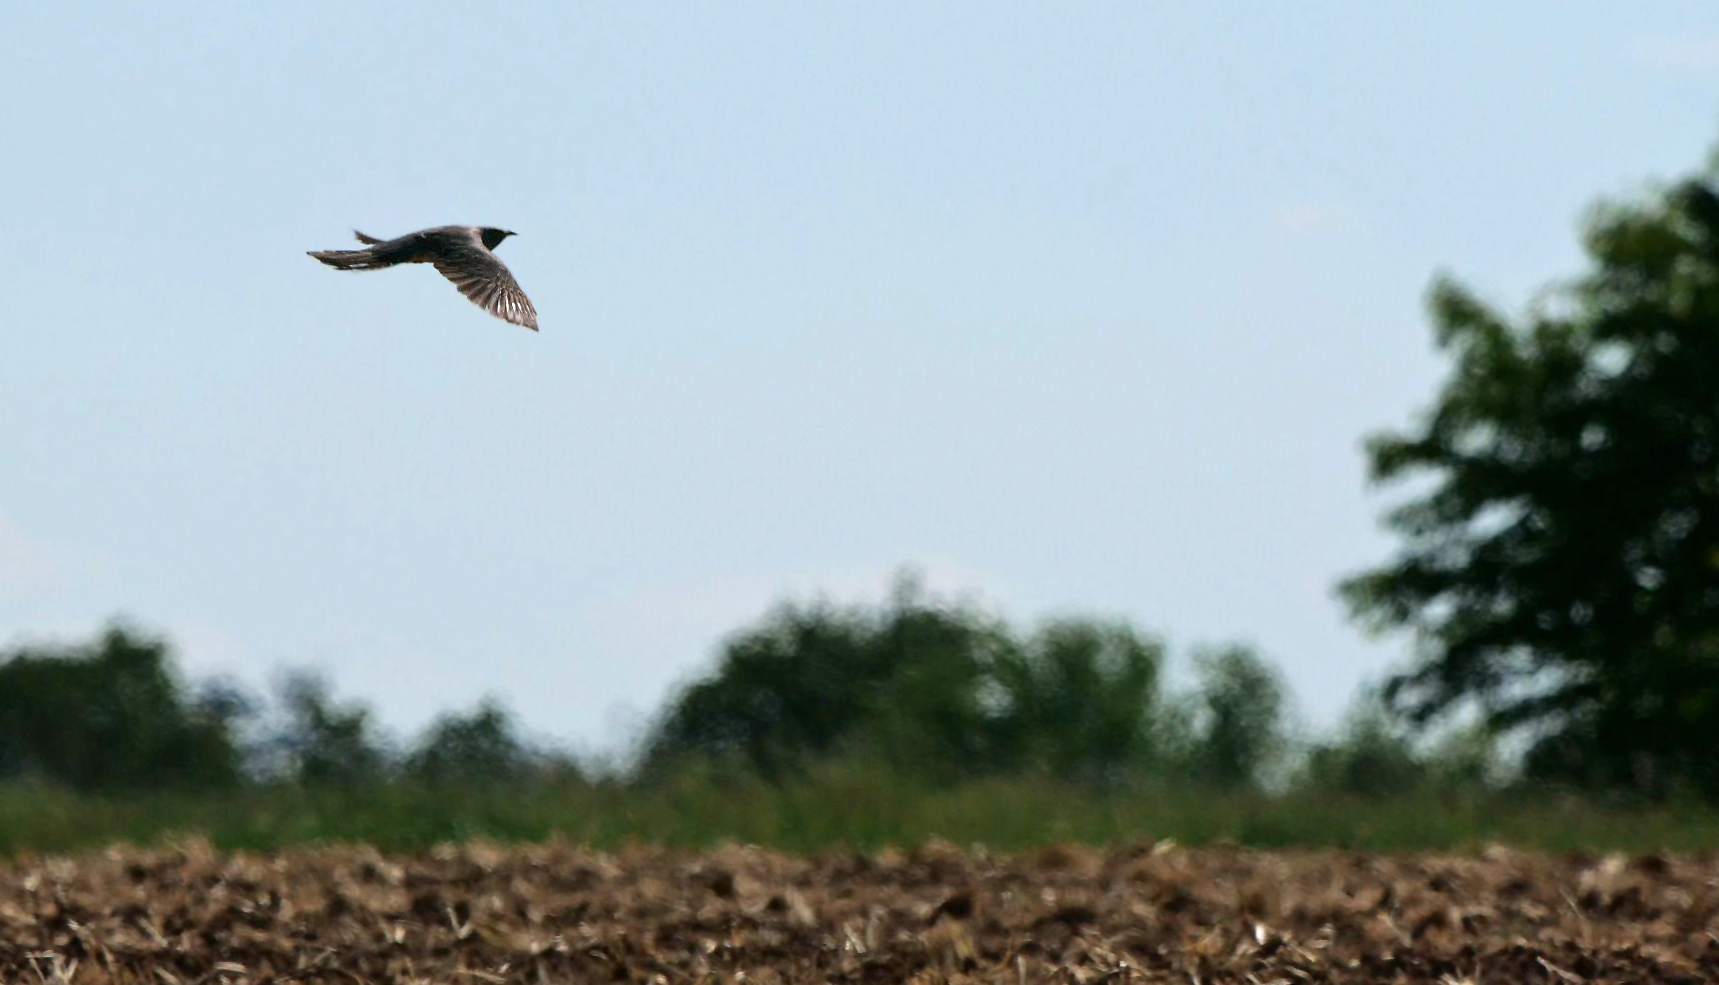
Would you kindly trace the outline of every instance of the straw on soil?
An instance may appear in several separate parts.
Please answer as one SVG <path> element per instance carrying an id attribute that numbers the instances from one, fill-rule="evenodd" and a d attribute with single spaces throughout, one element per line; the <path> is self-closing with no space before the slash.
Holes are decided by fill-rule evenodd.
<path id="1" fill-rule="evenodd" d="M 0 980 L 151 983 L 276 982 L 1010 982 L 1530 982 L 1719 980 L 1719 863 L 1701 857 L 1546 857 L 1495 850 L 1476 856 L 1403 856 L 1181 848 L 1165 843 L 1110 850 L 1058 847 L 1005 858 L 934 842 L 913 851 L 798 857 L 738 846 L 702 852 L 639 847 L 605 855 L 562 845 L 510 847 L 468 843 L 409 858 L 358 847 L 224 855 L 195 840 L 173 849 L 19 861 L 0 868 Z"/>

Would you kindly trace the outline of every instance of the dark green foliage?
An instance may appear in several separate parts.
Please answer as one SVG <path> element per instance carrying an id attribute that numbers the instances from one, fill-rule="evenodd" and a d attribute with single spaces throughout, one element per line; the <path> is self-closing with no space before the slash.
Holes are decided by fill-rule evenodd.
<path id="1" fill-rule="evenodd" d="M 245 711 L 243 700 L 228 692 L 209 691 L 202 701 L 189 697 L 173 672 L 166 644 L 115 626 L 90 645 L 25 647 L 0 659 L 0 779 L 30 778 L 82 789 L 169 786 L 219 788 L 239 782 L 242 756 L 233 733 L 233 720 Z"/>
<path id="2" fill-rule="evenodd" d="M 1431 479 L 1430 491 L 1387 514 L 1386 525 L 1401 537 L 1401 550 L 1391 563 L 1347 581 L 1342 588 L 1355 614 L 1377 627 L 1411 630 L 1419 645 L 1419 662 L 1386 690 L 1395 707 L 1421 721 L 1475 701 L 1496 729 L 1530 726 L 1548 738 L 1526 759 L 1529 771 L 1544 777 L 1659 796 L 1687 787 L 1719 798 L 1719 609 L 1719 174 L 1705 172 L 1639 203 L 1597 210 L 1585 238 L 1594 269 L 1521 321 L 1511 322 L 1447 279 L 1435 284 L 1430 303 L 1439 345 L 1454 359 L 1453 373 L 1430 410 L 1413 430 L 1374 437 L 1369 444 L 1373 480 Z"/>
<path id="3" fill-rule="evenodd" d="M 285 775 L 298 783 L 320 786 L 356 786 L 384 779 L 390 762 L 375 727 L 370 709 L 360 703 L 336 704 L 326 681 L 313 673 L 297 672 L 288 676 L 280 690 L 286 721 L 280 733 L 269 742 L 285 762 Z"/>
<path id="4" fill-rule="evenodd" d="M 1004 702 L 999 718 L 1011 752 L 1009 766 L 1034 768 L 1065 779 L 1114 782 L 1150 763 L 1156 752 L 1153 741 L 1158 698 L 1158 678 L 1163 655 L 1161 643 L 1139 635 L 1127 625 L 1065 619 L 1042 628 L 1026 645 L 1004 648 L 993 669 Z"/>
<path id="5" fill-rule="evenodd" d="M 994 759 L 991 713 L 982 699 L 981 680 L 1003 639 L 998 631 L 973 614 L 926 604 L 909 586 L 883 612 L 842 611 L 826 605 L 780 607 L 758 627 L 741 633 L 726 643 L 716 674 L 685 689 L 661 718 L 648 741 L 644 769 L 653 775 L 690 758 L 735 760 L 767 777 L 778 777 L 815 759 L 861 747 L 886 756 L 912 755 L 927 769 L 967 757 Z"/>
<path id="6" fill-rule="evenodd" d="M 468 715 L 444 714 L 433 723 L 403 765 L 403 776 L 418 783 L 436 785 L 486 786 L 517 783 L 531 776 L 538 765 L 534 753 L 518 738 L 512 719 L 499 704 L 486 700 Z"/>
<path id="7" fill-rule="evenodd" d="M 779 778 L 819 760 L 842 755 L 876 758 L 906 773 L 945 780 L 1036 768 L 1071 778 L 1109 780 L 1142 765 L 1148 756 L 1161 647 L 1124 627 L 1071 620 L 1054 624 L 1023 641 L 995 621 L 971 610 L 927 602 L 909 584 L 878 612 L 842 611 L 826 606 L 782 608 L 726 644 L 715 674 L 686 688 L 661 717 L 646 746 L 645 773 L 657 777 L 689 759 L 732 760 L 769 778 Z"/>
<path id="8" fill-rule="evenodd" d="M 769 618 L 764 626 L 736 637 L 725 646 L 718 673 L 687 688 L 654 729 L 646 754 L 647 771 L 657 772 L 688 757 L 740 760 L 764 775 L 775 775 L 804 755 L 829 754 L 877 704 L 877 693 L 890 679 L 894 669 L 885 662 L 893 655 L 869 645 L 873 634 L 860 618 L 823 609 L 804 611 L 787 606 Z"/>
<path id="9" fill-rule="evenodd" d="M 1192 706 L 1193 732 L 1188 758 L 1196 778 L 1225 790 L 1256 786 L 1289 753 L 1284 721 L 1286 690 L 1278 675 L 1257 653 L 1245 647 L 1231 646 L 1198 654 L 1195 662 L 1200 682 Z"/>

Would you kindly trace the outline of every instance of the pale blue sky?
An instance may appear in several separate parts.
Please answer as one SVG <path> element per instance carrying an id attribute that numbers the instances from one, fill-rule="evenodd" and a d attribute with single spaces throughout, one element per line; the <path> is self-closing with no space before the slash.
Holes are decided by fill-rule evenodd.
<path id="1" fill-rule="evenodd" d="M 1420 302 L 1432 275 L 1446 267 L 1507 307 L 1580 268 L 1574 223 L 1592 200 L 1697 167 L 1719 135 L 1719 5 L 1689 2 L 1352 3 L 408 4 L 9 4 L 0 9 L 0 644 L 90 632 L 120 612 L 177 640 L 188 669 L 264 682 L 282 664 L 316 664 L 403 730 L 491 691 L 538 731 L 599 745 L 709 660 L 715 642 L 785 595 L 877 598 L 903 563 L 1024 623 L 1067 611 L 1123 617 L 1167 637 L 1179 655 L 1199 641 L 1250 640 L 1282 664 L 1314 722 L 1334 720 L 1356 687 L 1405 653 L 1346 624 L 1331 585 L 1390 550 L 1364 482 L 1359 438 L 1424 406 L 1439 376 Z M 518 230 L 499 250 L 540 310 L 540 336 L 487 317 L 426 267 L 343 275 L 303 254 L 426 226 L 468 222 Z"/>

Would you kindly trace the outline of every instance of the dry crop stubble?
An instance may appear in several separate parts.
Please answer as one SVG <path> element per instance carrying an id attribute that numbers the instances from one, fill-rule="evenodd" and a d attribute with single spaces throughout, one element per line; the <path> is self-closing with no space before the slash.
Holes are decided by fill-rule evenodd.
<path id="1" fill-rule="evenodd" d="M 327 982 L 1098 982 L 1698 982 L 1719 980 L 1719 863 L 1699 857 L 1549 857 L 1494 849 L 1476 856 L 1400 856 L 1143 845 L 1103 850 L 1065 845 L 1007 857 L 931 842 L 913 851 L 795 856 L 735 845 L 701 852 L 640 846 L 603 854 L 565 845 L 457 845 L 416 856 L 389 856 L 361 846 L 227 855 L 195 840 L 165 851 L 117 849 L 68 858 L 20 860 L 0 869 L 0 980 L 102 983 Z"/>

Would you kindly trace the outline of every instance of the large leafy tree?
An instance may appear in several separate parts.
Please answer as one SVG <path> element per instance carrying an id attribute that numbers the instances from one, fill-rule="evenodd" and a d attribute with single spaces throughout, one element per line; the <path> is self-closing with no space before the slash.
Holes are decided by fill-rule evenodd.
<path id="1" fill-rule="evenodd" d="M 754 627 L 737 634 L 725 644 L 715 673 L 683 690 L 654 727 L 644 754 L 647 773 L 690 757 L 737 760 L 766 776 L 776 776 L 817 758 L 855 751 L 858 745 L 889 756 L 913 750 L 921 765 L 937 766 L 936 760 L 988 759 L 984 723 L 987 717 L 979 687 L 989 655 L 1004 642 L 1000 633 L 977 613 L 930 604 L 906 581 L 882 611 L 844 610 L 826 605 L 782 606 Z"/>
<path id="2" fill-rule="evenodd" d="M 225 786 L 241 782 L 242 754 L 235 737 L 235 721 L 248 709 L 232 693 L 215 690 L 192 696 L 176 673 L 166 642 L 115 625 L 90 643 L 25 647 L 0 655 L 0 780 L 34 778 L 87 790 L 170 786 Z"/>
<path id="3" fill-rule="evenodd" d="M 520 737 L 512 716 L 495 700 L 486 698 L 469 714 L 443 713 L 431 724 L 403 765 L 404 775 L 420 783 L 474 786 L 517 782 L 535 776 L 540 758 Z"/>
<path id="4" fill-rule="evenodd" d="M 1110 783 L 1138 770 L 1150 755 L 1161 645 L 1121 625 L 1074 619 L 1055 622 L 1024 639 L 981 612 L 928 600 L 907 580 L 880 610 L 785 606 L 727 642 L 713 674 L 684 688 L 657 722 L 645 748 L 644 771 L 657 774 L 689 759 L 733 761 L 772 778 L 814 761 L 848 756 L 874 758 L 903 771 L 942 780 L 1014 770 L 1040 770 L 1073 779 Z"/>
<path id="5" fill-rule="evenodd" d="M 1385 516 L 1401 547 L 1390 563 L 1347 580 L 1341 588 L 1354 613 L 1379 628 L 1413 631 L 1417 660 L 1386 689 L 1393 706 L 1421 723 L 1464 705 L 1478 705 L 1493 728 L 1530 728 L 1539 738 L 1527 766 L 1540 775 L 1657 795 L 1685 787 L 1719 796 L 1719 570 L 1719 170 L 1708 170 L 1635 201 L 1597 207 L 1585 227 L 1592 267 L 1521 318 L 1507 318 L 1449 279 L 1437 280 L 1429 299 L 1438 344 L 1455 364 L 1441 393 L 1414 428 L 1370 439 L 1371 477 L 1378 482 L 1419 479 L 1418 495 Z"/>
<path id="6" fill-rule="evenodd" d="M 1162 643 L 1122 623 L 1070 618 L 1050 622 L 1028 639 L 1001 649 L 991 668 L 1001 701 L 997 705 L 997 727 L 1005 741 L 999 744 L 1007 755 L 999 765 L 1034 770 L 1069 779 L 1111 784 L 1137 774 L 1157 756 L 1155 727 L 1159 701 L 1159 673 L 1164 660 Z"/>

